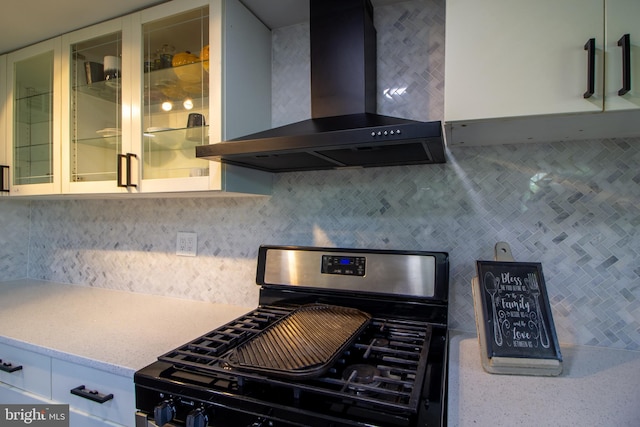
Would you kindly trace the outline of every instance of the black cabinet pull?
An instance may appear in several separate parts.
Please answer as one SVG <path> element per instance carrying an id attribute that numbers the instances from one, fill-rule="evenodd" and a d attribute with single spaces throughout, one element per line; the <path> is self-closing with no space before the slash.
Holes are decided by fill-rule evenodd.
<path id="1" fill-rule="evenodd" d="M 5 165 L 0 165 L 0 192 L 10 192 L 9 185 L 9 181 L 8 176 L 9 166 Z M 7 174 L 7 179 L 5 179 L 5 174 Z"/>
<path id="2" fill-rule="evenodd" d="M 82 385 L 70 390 L 70 393 L 84 398 L 98 403 L 102 404 L 114 398 L 114 394 L 102 394 L 95 390 L 87 390 L 85 386 Z"/>
<path id="3" fill-rule="evenodd" d="M 132 174 L 131 159 L 133 158 L 137 158 L 137 155 L 132 153 L 128 153 L 126 154 L 127 160 L 127 186 L 130 187 L 137 187 L 137 184 L 132 183 Z"/>
<path id="4" fill-rule="evenodd" d="M 622 48 L 622 81 L 623 85 L 621 89 L 618 91 L 618 95 L 621 96 L 627 93 L 631 88 L 631 69 L 630 34 L 624 34 L 618 41 L 617 45 Z"/>
<path id="5" fill-rule="evenodd" d="M 122 178 L 122 174 L 123 170 L 122 165 L 122 161 L 124 158 L 126 162 L 126 155 L 122 154 L 118 154 L 117 157 L 117 186 L 120 187 L 127 187 L 126 183 L 123 183 Z"/>
<path id="6" fill-rule="evenodd" d="M 137 155 L 132 153 L 128 153 L 126 154 L 118 154 L 117 165 L 117 186 L 126 188 L 129 187 L 137 187 L 137 184 L 132 183 L 132 175 L 131 158 L 137 158 Z M 123 171 L 122 164 L 123 158 L 125 161 L 125 170 Z M 123 172 L 126 176 L 126 182 L 123 182 Z"/>
<path id="7" fill-rule="evenodd" d="M 23 369 L 22 365 L 13 365 L 12 363 L 8 362 L 3 362 L 0 358 L 0 371 L 3 371 L 8 373 L 12 373 Z"/>
<path id="8" fill-rule="evenodd" d="M 587 91 L 583 95 L 584 99 L 590 98 L 595 92 L 595 51 L 596 53 L 595 44 L 595 38 L 590 38 L 584 46 L 584 50 L 586 50 L 588 59 L 587 72 Z"/>

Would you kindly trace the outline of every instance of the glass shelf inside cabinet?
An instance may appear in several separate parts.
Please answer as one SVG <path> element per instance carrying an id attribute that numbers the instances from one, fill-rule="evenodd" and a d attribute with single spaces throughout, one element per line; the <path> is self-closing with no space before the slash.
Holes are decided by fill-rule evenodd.
<path id="1" fill-rule="evenodd" d="M 42 93 L 32 93 L 16 99 L 16 122 L 19 123 L 30 124 L 47 123 L 51 121 L 52 103 L 52 92 L 44 92 Z"/>
<path id="2" fill-rule="evenodd" d="M 208 73 L 205 71 L 201 62 L 197 62 L 169 68 L 150 71 L 145 74 L 145 103 L 152 108 L 155 106 L 161 106 L 163 102 L 170 102 L 181 106 L 186 100 L 203 99 L 208 96 L 209 87 L 208 84 Z"/>
<path id="3" fill-rule="evenodd" d="M 119 90 L 120 86 L 120 78 L 108 81 L 101 81 L 77 86 L 73 88 L 73 90 L 91 96 L 114 103 L 118 103 L 120 94 Z"/>
<path id="4" fill-rule="evenodd" d="M 170 178 L 181 178 L 208 175 L 209 161 L 195 158 L 195 145 L 202 145 L 203 141 L 208 141 L 209 126 L 194 127 L 174 129 L 166 128 L 149 128 L 144 134 L 144 149 L 143 153 L 144 165 L 144 179 Z"/>
<path id="5" fill-rule="evenodd" d="M 71 139 L 70 162 L 71 166 L 70 177 L 71 182 L 102 181 L 115 181 L 117 172 L 117 156 L 122 150 L 121 128 L 122 124 L 122 93 L 121 84 L 122 72 L 121 68 L 122 40 L 121 31 L 103 35 L 71 45 L 72 74 L 71 97 Z"/>

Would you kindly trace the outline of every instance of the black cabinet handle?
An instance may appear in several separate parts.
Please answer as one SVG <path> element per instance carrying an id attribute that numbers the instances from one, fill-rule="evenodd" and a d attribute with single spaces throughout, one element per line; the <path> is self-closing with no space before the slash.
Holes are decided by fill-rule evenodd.
<path id="1" fill-rule="evenodd" d="M 102 394 L 95 390 L 87 390 L 85 386 L 82 385 L 70 390 L 70 393 L 84 398 L 98 403 L 102 404 L 114 398 L 114 394 Z"/>
<path id="2" fill-rule="evenodd" d="M 621 89 L 618 91 L 618 95 L 621 96 L 627 93 L 631 88 L 631 69 L 630 34 L 624 34 L 619 40 L 617 44 L 619 46 L 622 48 L 622 81 L 623 85 Z"/>
<path id="3" fill-rule="evenodd" d="M 137 187 L 137 184 L 132 183 L 132 175 L 131 158 L 137 158 L 137 155 L 132 153 L 128 153 L 126 154 L 118 154 L 117 165 L 117 186 L 126 188 L 129 187 Z M 122 164 L 123 158 L 125 162 L 125 170 L 123 171 Z M 123 172 L 126 176 L 126 182 L 123 182 Z"/>
<path id="4" fill-rule="evenodd" d="M 117 157 L 117 186 L 120 187 L 127 187 L 126 183 L 123 183 L 122 178 L 122 174 L 123 170 L 122 165 L 122 161 L 124 158 L 126 162 L 126 155 L 122 154 L 118 154 Z"/>
<path id="5" fill-rule="evenodd" d="M 0 371 L 3 371 L 8 373 L 12 373 L 23 369 L 22 365 L 13 365 L 12 363 L 8 362 L 3 362 L 0 358 Z"/>
<path id="6" fill-rule="evenodd" d="M 595 51 L 596 53 L 595 44 L 595 38 L 590 38 L 584 46 L 584 50 L 586 50 L 588 59 L 587 72 L 587 91 L 583 95 L 584 99 L 590 98 L 595 92 Z"/>
<path id="7" fill-rule="evenodd" d="M 7 175 L 7 179 L 8 177 L 9 166 L 5 165 L 0 165 L 0 192 L 10 192 L 9 185 L 9 180 L 4 178 L 6 173 Z"/>
<path id="8" fill-rule="evenodd" d="M 127 186 L 130 187 L 137 187 L 137 184 L 132 183 L 132 174 L 131 159 L 133 158 L 137 158 L 137 155 L 132 153 L 128 153 L 126 154 L 127 160 Z"/>

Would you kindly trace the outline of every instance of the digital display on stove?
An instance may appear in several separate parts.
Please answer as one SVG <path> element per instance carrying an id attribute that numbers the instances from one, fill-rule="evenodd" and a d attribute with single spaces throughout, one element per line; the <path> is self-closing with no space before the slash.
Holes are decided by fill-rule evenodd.
<path id="1" fill-rule="evenodd" d="M 344 275 L 351 276 L 365 276 L 366 270 L 366 257 L 354 257 L 330 255 L 322 255 L 322 267 L 321 272 L 324 274 Z"/>

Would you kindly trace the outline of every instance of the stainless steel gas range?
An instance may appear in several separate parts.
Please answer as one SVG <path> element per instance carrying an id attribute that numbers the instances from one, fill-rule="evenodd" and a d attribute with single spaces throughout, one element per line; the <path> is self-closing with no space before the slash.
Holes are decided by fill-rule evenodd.
<path id="1" fill-rule="evenodd" d="M 257 284 L 261 286 L 258 308 L 159 357 L 158 361 L 138 371 L 134 376 L 137 408 L 136 427 L 158 426 L 275 427 L 303 426 L 318 427 L 368 426 L 389 427 L 441 426 L 446 424 L 447 363 L 448 254 L 441 252 L 374 250 L 281 246 L 261 246 L 258 255 Z"/>

